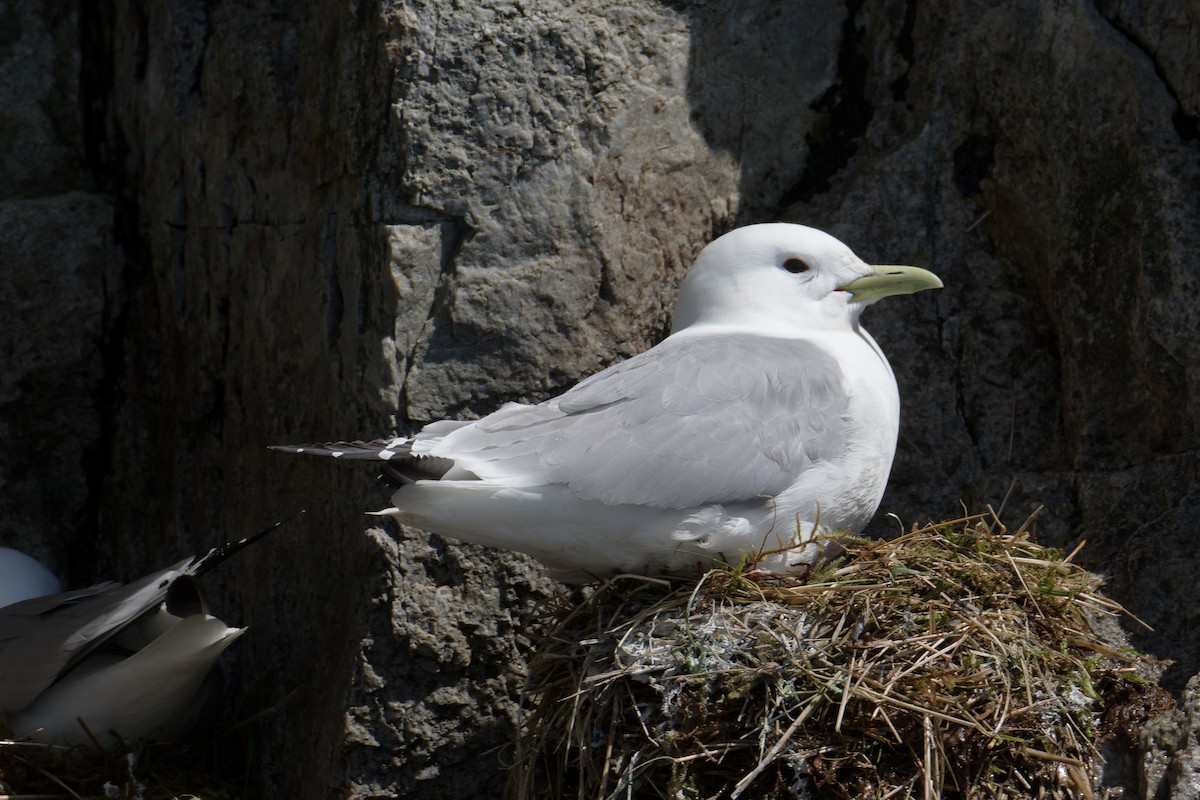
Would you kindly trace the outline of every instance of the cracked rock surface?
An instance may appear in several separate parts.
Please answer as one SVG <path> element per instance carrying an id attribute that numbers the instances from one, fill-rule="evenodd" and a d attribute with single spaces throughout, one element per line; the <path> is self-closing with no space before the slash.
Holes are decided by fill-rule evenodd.
<path id="1" fill-rule="evenodd" d="M 308 509 L 306 517 L 212 576 L 217 613 L 252 630 L 233 651 L 239 709 L 257 710 L 291 699 L 253 725 L 264 797 L 497 797 L 538 602 L 554 589 L 527 558 L 454 544 L 417 531 L 373 528 L 361 511 L 389 505 L 369 472 L 266 452 L 267 444 L 410 431 L 437 417 L 481 415 L 509 400 L 539 400 L 662 338 L 682 271 L 707 240 L 736 224 L 779 218 L 829 229 L 871 262 L 925 264 L 944 278 L 947 289 L 873 307 L 864 320 L 893 362 L 904 403 L 898 460 L 873 532 L 956 514 L 990 504 L 1012 525 L 1043 504 L 1039 535 L 1064 547 L 1088 539 L 1080 558 L 1111 577 L 1110 592 L 1156 628 L 1134 643 L 1173 663 L 1165 680 L 1177 692 L 1200 670 L 1195 532 L 1200 526 L 1200 16 L 1191 4 L 1129 0 L 1060 3 L 855 0 L 835 4 L 581 1 L 244 4 L 99 2 L 68 7 L 16 0 L 4 31 L 0 179 L 5 375 L 0 381 L 0 543 L 33 551 L 71 584 L 131 576 Z M 1196 762 L 1195 738 L 1151 735 L 1145 762 L 1172 773 Z"/>

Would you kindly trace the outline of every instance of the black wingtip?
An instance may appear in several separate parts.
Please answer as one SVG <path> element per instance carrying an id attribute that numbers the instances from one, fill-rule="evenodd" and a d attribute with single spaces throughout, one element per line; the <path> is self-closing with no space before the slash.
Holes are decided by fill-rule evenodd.
<path id="1" fill-rule="evenodd" d="M 285 524 L 293 522 L 306 513 L 306 509 L 302 509 L 291 517 L 279 521 L 270 526 L 242 539 L 222 545 L 211 550 L 206 554 L 197 558 L 193 563 L 190 574 L 199 577 L 215 568 L 225 561 L 263 538 Z"/>
<path id="2" fill-rule="evenodd" d="M 395 457 L 404 457 L 411 454 L 411 441 L 408 437 L 394 436 L 386 439 L 343 441 L 335 441 L 320 443 L 307 443 L 291 445 L 269 445 L 268 449 L 290 453 L 330 457 L 340 460 L 389 460 Z"/>

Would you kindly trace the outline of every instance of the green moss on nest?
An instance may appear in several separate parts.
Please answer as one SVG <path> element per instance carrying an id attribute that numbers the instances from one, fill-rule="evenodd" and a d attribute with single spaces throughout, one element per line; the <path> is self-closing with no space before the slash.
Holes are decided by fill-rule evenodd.
<path id="1" fill-rule="evenodd" d="M 1139 675 L 1140 658 L 1103 641 L 1092 629 L 1096 615 L 1117 615 L 1123 610 L 1098 592 L 1100 579 L 1018 533 L 974 517 L 914 531 L 891 541 L 844 540 L 845 555 L 804 580 L 748 570 L 711 571 L 698 582 L 622 577 L 595 588 L 583 603 L 564 603 L 531 668 L 528 710 L 513 775 L 514 798 L 738 798 L 1017 798 L 1092 797 L 1100 741 L 1121 731 L 1128 734 L 1166 703 L 1166 694 Z"/>

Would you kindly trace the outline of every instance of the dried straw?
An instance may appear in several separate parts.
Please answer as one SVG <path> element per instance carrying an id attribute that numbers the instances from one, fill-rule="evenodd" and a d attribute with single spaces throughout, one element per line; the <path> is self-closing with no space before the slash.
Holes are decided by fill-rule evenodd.
<path id="1" fill-rule="evenodd" d="M 1140 656 L 1095 634 L 1093 620 L 1126 612 L 1099 592 L 1100 579 L 1029 539 L 1026 525 L 1011 535 L 995 520 L 977 516 L 926 527 L 889 541 L 840 540 L 846 554 L 804 581 L 748 569 L 715 571 L 688 582 L 621 576 L 597 587 L 581 602 L 563 601 L 531 667 L 526 716 L 510 787 L 514 798 L 1012 798 L 1092 798 L 1100 740 L 1112 733 L 1106 719 L 1131 720 L 1161 708 L 1165 693 L 1138 675 Z"/>

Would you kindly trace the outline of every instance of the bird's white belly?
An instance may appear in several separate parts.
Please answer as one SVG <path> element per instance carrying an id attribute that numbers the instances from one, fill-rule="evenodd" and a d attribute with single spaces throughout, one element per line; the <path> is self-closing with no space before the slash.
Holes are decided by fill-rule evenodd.
<path id="1" fill-rule="evenodd" d="M 390 512 L 406 523 L 476 544 L 523 551 L 546 564 L 555 578 L 571 582 L 582 582 L 623 572 L 650 573 L 697 565 L 706 570 L 727 559 L 694 541 L 726 520 L 719 506 L 683 511 L 631 505 L 608 505 L 598 501 L 579 499 L 564 485 L 523 488 L 502 487 L 479 480 L 453 481 L 422 481 L 402 488 L 392 497 L 397 507 Z M 702 529 L 692 536 L 696 521 Z"/>

